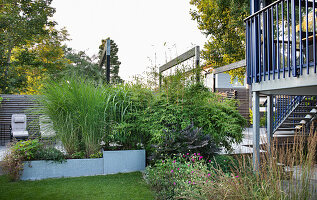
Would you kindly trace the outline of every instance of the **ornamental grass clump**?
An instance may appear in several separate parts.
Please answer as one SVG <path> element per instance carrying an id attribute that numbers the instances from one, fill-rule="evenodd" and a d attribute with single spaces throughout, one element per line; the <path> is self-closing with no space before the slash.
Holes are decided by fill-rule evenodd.
<path id="1" fill-rule="evenodd" d="M 92 81 L 86 79 L 76 78 L 67 78 L 58 82 L 51 82 L 47 84 L 43 92 L 43 97 L 41 101 L 44 106 L 44 113 L 52 120 L 54 129 L 57 133 L 57 137 L 61 140 L 68 154 L 73 155 L 84 151 L 85 157 L 98 153 L 102 147 L 106 150 L 114 148 L 127 149 L 133 149 L 138 148 L 137 145 L 146 143 L 147 135 L 140 135 L 145 132 L 139 132 L 135 121 L 139 112 L 142 112 L 150 101 L 152 94 L 145 88 L 132 85 L 99 85 Z"/>
<path id="2" fill-rule="evenodd" d="M 201 184 L 198 186 L 201 193 L 198 195 L 188 190 L 183 193 L 189 198 L 194 196 L 198 199 L 284 199 L 312 199 L 316 198 L 316 188 L 313 184 L 312 177 L 314 175 L 313 171 L 315 163 L 315 156 L 317 140 L 317 134 L 312 132 L 309 136 L 299 133 L 293 139 L 283 143 L 274 142 L 271 149 L 261 154 L 261 161 L 258 173 L 253 170 L 251 157 L 245 156 L 241 156 L 238 163 L 233 167 L 229 173 L 220 169 L 213 168 L 215 182 L 210 182 L 206 184 Z"/>
<path id="3" fill-rule="evenodd" d="M 106 98 L 107 90 L 89 83 L 82 80 L 68 79 L 70 80 L 64 80 L 60 82 L 52 82 L 46 85 L 42 101 L 41 101 L 45 108 L 44 112 L 52 121 L 54 125 L 54 129 L 61 140 L 66 150 L 70 155 L 83 149 L 87 152 L 88 156 L 89 155 L 99 150 L 98 145 L 99 141 L 104 135 L 106 124 L 104 119 L 106 114 L 104 113 L 105 107 L 104 101 Z"/>

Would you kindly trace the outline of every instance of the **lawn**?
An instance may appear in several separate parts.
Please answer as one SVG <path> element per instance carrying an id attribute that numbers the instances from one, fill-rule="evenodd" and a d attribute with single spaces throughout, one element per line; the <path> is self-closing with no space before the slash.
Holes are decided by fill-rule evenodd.
<path id="1" fill-rule="evenodd" d="M 102 176 L 83 177 L 73 178 L 49 179 L 37 181 L 27 181 L 9 182 L 6 176 L 0 176 L 0 199 L 53 199 L 77 199 L 109 199 L 113 200 L 136 199 L 140 200 L 143 199 L 154 199 L 153 195 L 149 188 L 144 181 L 140 172 L 133 173 L 121 174 Z"/>

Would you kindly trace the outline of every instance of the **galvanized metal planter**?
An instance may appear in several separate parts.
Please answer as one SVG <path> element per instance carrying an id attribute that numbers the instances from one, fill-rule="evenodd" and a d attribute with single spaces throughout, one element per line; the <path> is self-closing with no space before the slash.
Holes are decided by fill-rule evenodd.
<path id="1" fill-rule="evenodd" d="M 145 170 L 145 150 L 125 150 L 121 151 L 103 151 L 103 158 L 89 159 L 68 159 L 67 162 L 59 163 L 54 162 L 50 161 L 33 161 L 25 162 L 24 169 L 20 180 L 37 180 L 49 178 L 74 177 L 87 176 L 102 175 L 120 173 L 124 173 L 137 171 L 141 171 Z"/>

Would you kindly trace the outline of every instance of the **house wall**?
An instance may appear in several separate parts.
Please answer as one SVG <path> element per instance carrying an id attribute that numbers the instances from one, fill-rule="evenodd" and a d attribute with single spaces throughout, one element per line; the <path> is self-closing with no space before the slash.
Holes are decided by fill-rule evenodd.
<path id="1" fill-rule="evenodd" d="M 225 73 L 215 74 L 215 87 L 218 88 L 226 88 L 230 89 L 237 88 L 245 88 L 247 87 L 244 80 L 244 84 L 241 84 L 236 78 L 231 84 L 231 77 L 229 74 Z M 204 82 L 206 87 L 211 88 L 212 86 L 212 74 L 207 74 Z"/>

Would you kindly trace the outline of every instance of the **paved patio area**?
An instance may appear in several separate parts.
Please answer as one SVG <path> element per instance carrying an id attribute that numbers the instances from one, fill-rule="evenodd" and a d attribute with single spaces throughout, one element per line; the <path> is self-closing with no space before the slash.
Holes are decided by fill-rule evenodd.
<path id="1" fill-rule="evenodd" d="M 228 154 L 226 153 L 235 154 L 249 154 L 253 153 L 253 147 L 252 149 L 253 141 L 253 129 L 251 128 L 246 128 L 243 132 L 243 138 L 241 143 L 232 145 L 233 149 L 233 151 L 232 152 L 228 152 L 224 150 L 221 151 L 221 154 Z M 264 128 L 260 128 L 260 144 L 265 144 L 267 139 L 266 134 L 266 129 Z"/>
<path id="2" fill-rule="evenodd" d="M 6 146 L 0 146 L 0 175 L 4 175 L 3 174 L 1 166 L 1 163 L 5 154 L 6 150 L 7 150 Z"/>
<path id="3" fill-rule="evenodd" d="M 7 149 L 7 147 L 5 146 L 0 146 L 0 161 L 2 161 L 4 156 Z"/>

